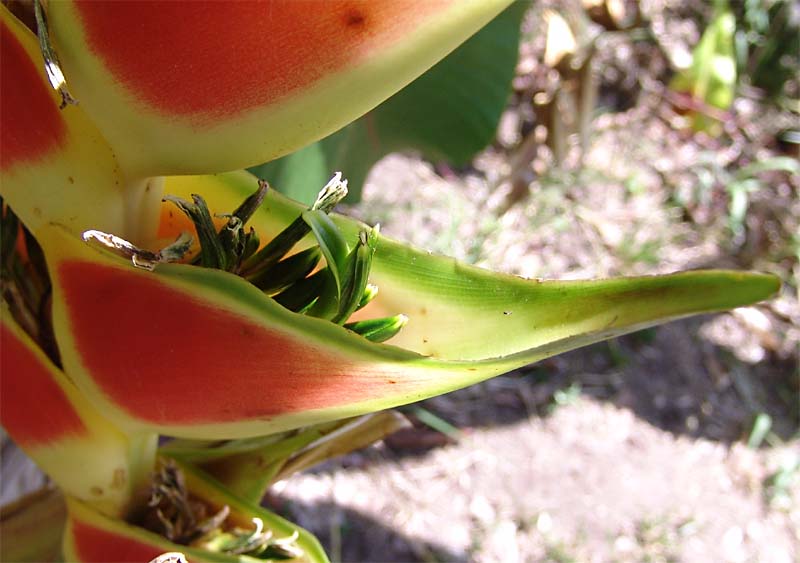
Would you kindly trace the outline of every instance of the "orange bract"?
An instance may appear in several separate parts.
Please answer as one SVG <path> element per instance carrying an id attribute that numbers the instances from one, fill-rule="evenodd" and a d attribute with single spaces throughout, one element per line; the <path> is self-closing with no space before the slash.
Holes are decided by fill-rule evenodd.
<path id="1" fill-rule="evenodd" d="M 275 102 L 310 86 L 325 77 L 368 60 L 383 49 L 399 41 L 430 14 L 446 7 L 453 0 L 367 0 L 324 2 L 238 2 L 235 10 L 227 3 L 218 1 L 183 3 L 171 1 L 124 1 L 104 2 L 93 0 L 75 3 L 90 48 L 100 56 L 119 82 L 130 92 L 158 111 L 185 116 L 228 116 Z"/>

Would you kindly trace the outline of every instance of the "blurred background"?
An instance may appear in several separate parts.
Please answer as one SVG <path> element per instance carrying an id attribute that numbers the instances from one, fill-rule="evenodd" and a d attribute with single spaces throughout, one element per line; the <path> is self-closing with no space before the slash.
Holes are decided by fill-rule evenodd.
<path id="1" fill-rule="evenodd" d="M 778 274 L 785 284 L 773 301 L 723 314 L 677 322 L 569 353 L 475 386 L 401 409 L 415 425 L 369 448 L 326 463 L 275 485 L 264 503 L 318 535 L 334 561 L 619 562 L 800 562 L 800 307 L 798 303 L 800 263 L 800 2 L 789 0 L 739 0 L 703 2 L 688 0 L 540 0 L 517 3 L 430 73 L 339 134 L 254 171 L 299 200 L 311 198 L 334 169 L 342 169 L 354 189 L 343 212 L 380 227 L 389 236 L 487 268 L 528 277 L 571 279 L 661 273 L 694 268 L 754 269 Z M 43 482 L 3 434 L 1 504 Z"/>
<path id="2" fill-rule="evenodd" d="M 771 302 L 718 315 L 675 323 L 567 354 L 467 389 L 402 409 L 416 424 L 375 446 L 278 483 L 267 502 L 319 536 L 335 561 L 705 561 L 800 561 L 800 403 L 798 370 L 800 218 L 799 2 L 771 0 L 696 2 L 688 0 L 560 0 L 517 6 L 521 30 L 511 92 L 490 145 L 472 158 L 420 149 L 388 154 L 369 170 L 360 200 L 342 211 L 380 227 L 390 236 L 488 268 L 524 276 L 570 279 L 660 273 L 697 268 L 754 269 L 776 273 L 785 281 L 781 295 Z M 477 65 L 461 75 L 461 90 L 450 101 L 456 106 L 497 69 Z M 440 126 L 452 140 L 466 137 L 460 121 Z M 508 32 L 496 47 L 508 49 Z"/>

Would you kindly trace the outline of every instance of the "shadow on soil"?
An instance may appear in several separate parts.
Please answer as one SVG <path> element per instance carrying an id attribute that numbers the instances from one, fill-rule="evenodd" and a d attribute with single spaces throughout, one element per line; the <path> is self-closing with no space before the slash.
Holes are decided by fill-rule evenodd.
<path id="1" fill-rule="evenodd" d="M 787 440 L 798 431 L 798 411 L 795 399 L 799 382 L 795 358 L 783 359 L 768 358 L 756 364 L 747 364 L 737 359 L 727 350 L 710 343 L 698 333 L 705 317 L 681 321 L 561 355 L 473 387 L 422 402 L 418 405 L 459 428 L 493 426 L 512 423 L 531 416 L 546 416 L 555 409 L 585 395 L 629 409 L 652 425 L 671 433 L 729 443 L 747 438 L 756 414 L 765 413 L 772 418 L 772 430 L 780 439 Z M 412 440 L 404 437 L 396 447 L 389 439 L 389 446 L 397 453 L 426 449 L 426 428 L 421 426 L 418 432 L 423 438 L 417 448 Z"/>
<path id="2" fill-rule="evenodd" d="M 670 433 L 726 443 L 747 439 L 758 413 L 767 413 L 772 419 L 771 432 L 784 441 L 797 434 L 799 414 L 796 403 L 799 382 L 795 358 L 781 360 L 769 357 L 756 364 L 747 364 L 734 357 L 729 350 L 710 343 L 699 334 L 700 327 L 708 318 L 700 317 L 672 323 L 564 354 L 465 389 L 430 399 L 403 409 L 415 424 L 414 428 L 397 433 L 386 440 L 388 457 L 398 458 L 419 455 L 452 442 L 451 438 L 415 419 L 414 409 L 420 408 L 458 429 L 489 427 L 511 424 L 529 417 L 546 417 L 555 409 L 574 401 L 580 396 L 587 396 L 628 409 L 652 425 Z M 354 462 L 350 464 L 348 455 L 336 464 L 341 467 L 378 463 L 385 457 L 364 456 L 356 453 Z M 324 463 L 318 470 L 328 470 Z"/>
<path id="3" fill-rule="evenodd" d="M 455 553 L 435 544 L 417 541 L 389 528 L 372 518 L 352 509 L 343 508 L 331 503 L 306 504 L 267 497 L 265 504 L 272 510 L 304 527 L 317 537 L 332 561 L 343 563 L 352 562 L 357 563 L 366 562 L 399 563 L 434 562 L 443 561 L 456 563 L 468 560 L 464 554 Z"/>
<path id="4" fill-rule="evenodd" d="M 754 366 L 737 360 L 728 350 L 712 344 L 699 335 L 705 318 L 696 318 L 675 323 L 578 350 L 456 392 L 413 405 L 407 410 L 412 416 L 417 406 L 460 429 L 492 427 L 511 424 L 529 417 L 544 417 L 585 395 L 627 409 L 654 426 L 670 433 L 726 443 L 747 439 L 757 413 L 770 414 L 773 432 L 785 441 L 798 431 L 797 392 L 798 376 L 794 360 L 780 361 L 768 358 Z M 339 561 L 469 561 L 469 554 L 449 552 L 440 546 L 422 543 L 388 528 L 366 515 L 328 503 L 305 505 L 292 502 L 273 508 L 304 526 L 318 536 L 328 552 Z M 415 428 L 396 434 L 385 441 L 386 447 L 365 449 L 311 468 L 310 473 L 347 470 L 394 463 L 403 458 L 420 455 L 447 444 L 451 438 L 417 421 Z"/>

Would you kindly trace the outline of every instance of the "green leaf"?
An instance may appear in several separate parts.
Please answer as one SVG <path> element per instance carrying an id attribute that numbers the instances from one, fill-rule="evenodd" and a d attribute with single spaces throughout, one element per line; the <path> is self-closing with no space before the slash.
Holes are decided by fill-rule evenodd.
<path id="1" fill-rule="evenodd" d="M 725 110 L 730 107 L 734 97 L 737 77 L 734 38 L 736 24 L 735 17 L 728 7 L 727 1 L 717 1 L 715 8 L 715 14 L 693 52 L 691 66 L 675 76 L 670 86 L 675 91 L 688 93 L 709 106 Z M 703 114 L 697 114 L 692 117 L 695 130 L 711 130 L 715 124 L 715 120 Z"/>
<path id="2" fill-rule="evenodd" d="M 800 174 L 800 164 L 795 158 L 779 156 L 769 158 L 753 162 L 745 166 L 738 170 L 735 176 L 737 180 L 741 180 L 755 176 L 763 172 L 774 171 L 779 171 L 791 174 Z"/>
<path id="3" fill-rule="evenodd" d="M 760 412 L 755 417 L 747 443 L 748 447 L 754 449 L 759 448 L 766 438 L 772 427 L 772 419 L 766 412 Z"/>
<path id="4" fill-rule="evenodd" d="M 455 440 L 461 439 L 461 430 L 432 412 L 419 406 L 414 406 L 408 410 L 422 423 L 430 428 Z"/>
<path id="5" fill-rule="evenodd" d="M 251 169 L 259 177 L 267 178 L 280 191 L 298 201 L 310 204 L 316 193 L 316 186 L 321 185 L 334 169 L 342 169 L 348 178 L 350 192 L 348 202 L 359 200 L 364 181 L 373 164 L 390 152 L 405 150 L 418 150 L 429 160 L 443 160 L 462 166 L 492 141 L 501 114 L 506 105 L 517 61 L 521 21 L 529 2 L 514 3 L 489 24 L 425 74 L 362 118 L 331 136 L 286 157 Z"/>
<path id="6" fill-rule="evenodd" d="M 784 0 L 770 3 L 764 2 L 748 2 L 756 5 L 749 8 L 746 12 L 756 12 L 760 21 L 751 23 L 749 33 L 744 34 L 752 46 L 748 63 L 752 84 L 766 91 L 768 97 L 774 97 L 786 92 L 785 86 L 800 72 L 800 59 L 797 55 L 800 51 L 800 20 L 797 16 L 797 8 L 796 3 Z"/>

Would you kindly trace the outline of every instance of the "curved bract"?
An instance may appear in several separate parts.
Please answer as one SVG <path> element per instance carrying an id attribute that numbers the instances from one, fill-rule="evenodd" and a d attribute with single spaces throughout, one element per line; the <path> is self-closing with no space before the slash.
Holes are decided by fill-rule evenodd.
<path id="1" fill-rule="evenodd" d="M 379 294 L 360 314 L 375 317 L 403 313 L 410 317 L 409 324 L 389 343 L 434 358 L 471 361 L 526 353 L 535 348 L 548 349 L 556 341 L 565 349 L 580 346 L 585 333 L 603 329 L 615 333 L 623 327 L 707 311 L 722 310 L 767 298 L 779 288 L 779 278 L 770 275 L 725 271 L 702 271 L 660 276 L 584 281 L 531 280 L 488 271 L 402 244 L 381 235 L 370 274 L 371 282 L 379 287 Z M 234 208 L 256 188 L 257 180 L 245 171 L 215 175 L 191 177 L 168 177 L 165 182 L 165 192 L 185 196 L 193 190 L 202 190 L 212 209 L 223 210 Z M 272 190 L 250 222 L 266 241 L 275 235 L 305 208 Z M 160 237 L 167 241 L 180 231 L 192 228 L 163 206 L 161 217 Z M 352 240 L 365 225 L 347 217 L 334 215 L 334 221 Z"/>
<path id="2" fill-rule="evenodd" d="M 764 299 L 777 289 L 773 276 L 710 271 L 666 276 L 580 282 L 546 282 L 496 274 L 412 249 L 380 236 L 373 262 L 372 282 L 379 284 L 378 298 L 363 311 L 410 315 L 409 323 L 389 345 L 372 343 L 339 325 L 287 311 L 246 281 L 229 273 L 184 265 L 159 265 L 153 273 L 133 268 L 130 262 L 86 245 L 55 226 L 42 234 L 54 284 L 55 327 L 66 366 L 79 387 L 120 424 L 186 437 L 231 438 L 259 435 L 388 408 L 459 388 L 558 353 L 682 316 L 726 308 Z M 270 195 L 264 206 L 267 211 L 251 221 L 262 234 L 283 229 L 302 209 L 278 195 Z M 239 182 L 256 184 L 248 175 L 226 175 L 194 179 L 167 179 L 166 186 L 171 192 L 183 184 L 217 188 L 208 192 L 213 203 L 220 203 Z M 339 217 L 343 232 L 355 234 L 359 223 Z"/>
<path id="3" fill-rule="evenodd" d="M 132 176 L 195 173 L 237 169 L 277 158 L 335 131 L 372 108 L 418 76 L 501 11 L 511 0 L 339 0 L 313 3 L 272 0 L 237 3 L 236 8 L 218 1 L 173 2 L 168 0 L 96 1 L 69 0 L 49 3 L 50 28 L 71 89 L 112 144 L 126 173 Z"/>

